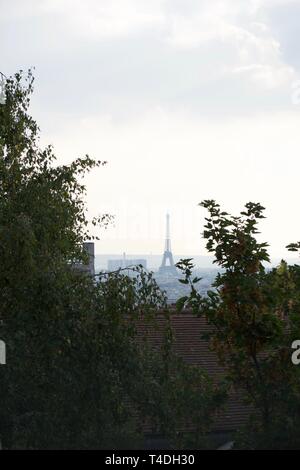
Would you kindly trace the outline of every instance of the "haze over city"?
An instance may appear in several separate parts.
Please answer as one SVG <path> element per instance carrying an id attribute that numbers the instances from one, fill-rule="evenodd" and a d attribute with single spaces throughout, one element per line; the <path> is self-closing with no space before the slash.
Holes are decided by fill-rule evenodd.
<path id="1" fill-rule="evenodd" d="M 228 211 L 238 213 L 248 201 L 259 202 L 266 207 L 266 219 L 261 223 L 262 239 L 269 242 L 271 255 L 276 258 L 289 256 L 284 246 L 299 239 L 299 120 L 300 116 L 299 83 L 299 54 L 295 47 L 299 40 L 298 18 L 300 13 L 300 1 L 283 0 L 222 1 L 168 0 L 88 0 L 84 2 L 66 0 L 16 1 L 0 0 L 0 44 L 1 70 L 8 76 L 20 68 L 25 69 L 35 65 L 36 86 L 31 111 L 42 129 L 42 144 L 53 143 L 60 164 L 85 154 L 107 161 L 107 165 L 94 171 L 87 179 L 88 201 L 91 216 L 108 212 L 115 215 L 115 224 L 100 234 L 101 239 L 96 245 L 96 253 L 162 253 L 165 233 L 165 213 L 170 211 L 172 247 L 174 253 L 184 255 L 206 255 L 205 243 L 200 239 L 206 211 L 196 205 L 204 199 L 216 199 Z"/>

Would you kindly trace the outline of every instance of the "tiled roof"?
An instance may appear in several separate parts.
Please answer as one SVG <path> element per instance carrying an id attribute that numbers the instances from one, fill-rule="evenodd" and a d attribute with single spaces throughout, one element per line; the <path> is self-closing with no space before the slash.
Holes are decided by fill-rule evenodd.
<path id="1" fill-rule="evenodd" d="M 224 369 L 219 363 L 216 354 L 209 349 L 208 342 L 202 338 L 202 334 L 209 331 L 209 327 L 204 318 L 200 318 L 195 316 L 189 312 L 179 314 L 171 314 L 171 321 L 174 337 L 174 352 L 184 359 L 188 364 L 199 366 L 206 370 L 213 380 L 217 380 L 224 375 Z M 219 413 L 214 422 L 213 430 L 217 432 L 236 430 L 246 423 L 250 410 L 241 400 L 241 394 L 233 391 L 230 396 L 225 409 Z M 154 324 L 139 320 L 137 327 L 138 338 L 141 340 L 146 336 L 150 345 L 155 349 L 159 350 L 163 344 L 164 330 L 167 321 L 164 315 L 158 315 Z"/>

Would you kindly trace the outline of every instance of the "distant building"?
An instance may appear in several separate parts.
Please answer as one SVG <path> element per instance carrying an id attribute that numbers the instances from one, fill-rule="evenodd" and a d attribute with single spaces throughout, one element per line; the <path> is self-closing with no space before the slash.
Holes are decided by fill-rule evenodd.
<path id="1" fill-rule="evenodd" d="M 162 263 L 159 269 L 159 274 L 165 276 L 169 276 L 173 277 L 178 275 L 176 267 L 174 263 L 173 256 L 171 249 L 170 228 L 170 217 L 168 213 L 166 216 L 166 231 L 165 248 L 163 256 Z"/>
<path id="2" fill-rule="evenodd" d="M 112 259 L 108 260 L 108 271 L 115 271 L 119 269 L 125 269 L 134 266 L 141 265 L 144 267 L 143 268 L 147 269 L 147 263 L 146 259 L 127 259 L 124 252 L 122 259 Z"/>
<path id="3" fill-rule="evenodd" d="M 87 252 L 88 256 L 88 259 L 86 263 L 81 262 L 75 263 L 74 268 L 82 272 L 85 272 L 93 276 L 95 275 L 95 252 L 94 243 L 92 242 L 87 242 L 83 243 L 83 249 Z"/>

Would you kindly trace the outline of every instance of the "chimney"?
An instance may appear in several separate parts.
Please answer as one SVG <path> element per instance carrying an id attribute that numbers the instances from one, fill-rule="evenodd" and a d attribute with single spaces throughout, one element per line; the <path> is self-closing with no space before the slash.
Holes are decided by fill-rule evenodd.
<path id="1" fill-rule="evenodd" d="M 83 248 L 87 253 L 89 257 L 89 259 L 87 265 L 89 273 L 94 276 L 95 274 L 95 251 L 94 242 L 87 242 L 83 243 Z"/>

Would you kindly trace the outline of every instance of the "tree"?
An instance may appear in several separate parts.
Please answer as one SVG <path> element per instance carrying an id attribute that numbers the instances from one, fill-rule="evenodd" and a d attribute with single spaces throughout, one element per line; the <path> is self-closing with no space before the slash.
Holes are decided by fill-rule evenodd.
<path id="1" fill-rule="evenodd" d="M 209 211 L 203 236 L 207 239 L 207 249 L 214 254 L 216 263 L 221 269 L 213 285 L 214 289 L 208 292 L 206 296 L 201 296 L 194 285 L 199 281 L 192 278 L 192 259 L 182 260 L 178 265 L 185 275 L 184 281 L 192 286 L 190 296 L 179 301 L 178 308 L 188 304 L 197 315 L 204 315 L 212 328 L 209 336 L 211 347 L 217 352 L 219 359 L 226 369 L 228 381 L 235 387 L 243 390 L 246 401 L 252 405 L 255 411 L 252 416 L 247 438 L 248 446 L 278 448 L 299 448 L 300 444 L 299 424 L 300 420 L 300 405 L 299 370 L 291 363 L 291 346 L 294 339 L 300 338 L 300 297 L 299 293 L 300 267 L 287 265 L 283 260 L 277 268 L 267 270 L 265 265 L 269 260 L 266 243 L 259 243 L 256 239 L 258 221 L 263 218 L 263 207 L 256 203 L 248 203 L 238 218 L 222 211 L 216 201 L 206 200 L 200 204 Z M 240 441 L 246 446 L 245 439 Z"/>
<path id="2" fill-rule="evenodd" d="M 6 98 L 0 109 L 0 298 L 1 338 L 7 343 L 8 365 L 1 368 L 1 435 L 5 446 L 49 447 L 54 446 L 67 447 L 79 445 L 88 446 L 103 443 L 104 436 L 113 435 L 124 422 L 124 417 L 117 413 L 120 387 L 116 380 L 116 396 L 107 392 L 118 371 L 111 369 L 111 358 L 108 352 L 109 348 L 105 341 L 112 341 L 111 337 L 106 338 L 101 327 L 106 318 L 99 316 L 98 293 L 92 280 L 71 270 L 73 262 L 85 258 L 81 243 L 90 237 L 84 199 L 85 188 L 78 179 L 91 169 L 103 164 L 88 157 L 79 158 L 69 165 L 54 165 L 56 159 L 51 147 L 41 150 L 38 145 L 39 131 L 37 124 L 27 112 L 33 87 L 33 77 L 30 71 L 27 77 L 27 85 L 23 86 L 23 74 L 19 73 L 7 80 L 5 90 Z M 98 386 L 97 400 L 90 404 L 91 396 Z M 96 411 L 93 419 L 89 420 L 92 410 Z M 93 421 L 97 418 L 98 424 L 93 429 Z M 108 222 L 104 216 L 103 223 Z"/>
<path id="3" fill-rule="evenodd" d="M 182 391 L 175 387 L 190 375 L 183 365 L 175 366 L 176 360 L 169 355 L 162 358 L 136 341 L 136 321 L 141 317 L 154 322 L 157 311 L 166 310 L 166 300 L 151 275 L 137 266 L 136 277 L 125 276 L 120 272 L 100 275 L 100 282 L 74 269 L 74 262 L 86 259 L 82 246 L 84 241 L 92 238 L 84 199 L 85 187 L 80 178 L 91 169 L 104 164 L 89 157 L 78 158 L 69 165 L 57 165 L 55 155 L 51 146 L 39 149 L 39 128 L 28 112 L 33 85 L 33 76 L 29 71 L 25 85 L 21 71 L 6 81 L 5 100 L 0 107 L 0 337 L 7 345 L 7 364 L 0 367 L 0 436 L 5 448 L 122 448 L 142 445 L 143 433 L 139 421 L 143 415 L 155 420 L 161 429 L 170 429 L 170 423 L 178 423 L 177 415 L 183 416 L 187 407 L 176 411 L 175 419 L 170 408 L 167 414 L 164 409 L 168 402 L 166 391 L 172 390 L 174 404 Z M 160 382 L 156 373 L 167 367 L 166 360 L 173 364 L 172 375 Z M 105 214 L 92 221 L 95 226 L 109 224 L 110 217 Z M 210 388 L 203 383 L 203 403 L 211 403 Z M 203 409 L 203 414 L 208 419 L 209 412 Z M 199 376 L 198 385 L 203 382 L 203 378 Z"/>

